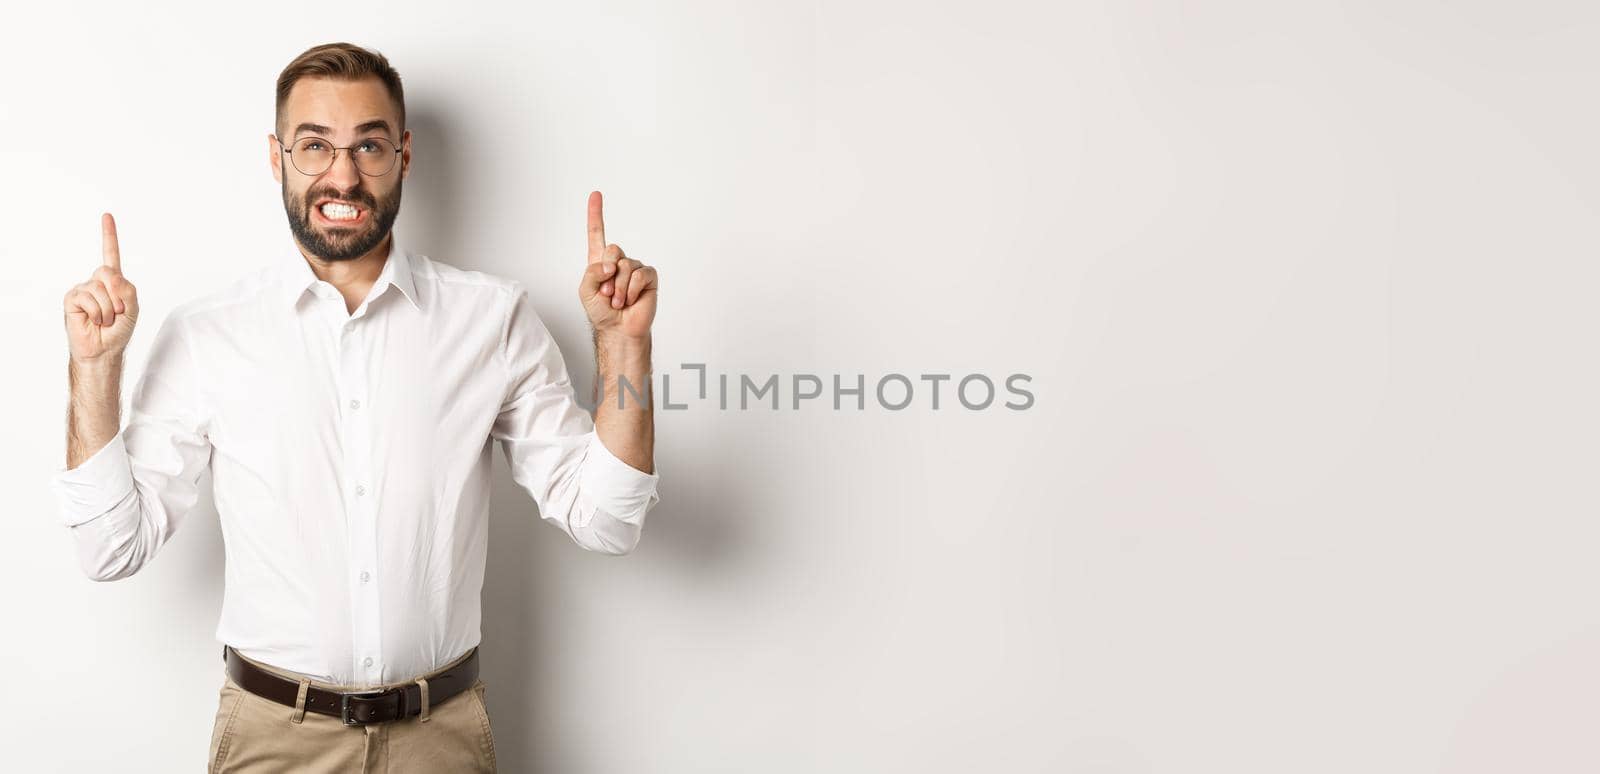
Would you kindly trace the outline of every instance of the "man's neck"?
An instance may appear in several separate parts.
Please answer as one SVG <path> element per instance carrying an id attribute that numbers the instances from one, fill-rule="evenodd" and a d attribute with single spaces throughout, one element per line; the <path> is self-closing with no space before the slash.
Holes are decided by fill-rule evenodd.
<path id="1" fill-rule="evenodd" d="M 297 244 L 315 276 L 339 289 L 345 297 L 363 298 L 381 273 L 387 261 L 393 237 L 392 233 L 370 251 L 355 259 L 336 261 L 326 261 L 308 253 L 302 245 Z"/>

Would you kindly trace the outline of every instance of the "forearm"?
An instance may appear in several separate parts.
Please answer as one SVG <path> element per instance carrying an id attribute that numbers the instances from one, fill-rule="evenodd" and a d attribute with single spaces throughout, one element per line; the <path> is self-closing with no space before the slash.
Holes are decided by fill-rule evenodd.
<path id="1" fill-rule="evenodd" d="M 597 434 L 608 450 L 627 464 L 647 474 L 653 474 L 653 395 L 651 391 L 651 337 L 635 338 L 618 335 L 597 335 L 595 342 L 599 397 L 594 420 Z"/>
<path id="2" fill-rule="evenodd" d="M 70 357 L 68 363 L 69 389 L 69 404 L 67 424 L 67 468 L 75 468 L 107 444 L 120 430 L 120 390 L 123 366 L 122 353 L 84 362 Z"/>

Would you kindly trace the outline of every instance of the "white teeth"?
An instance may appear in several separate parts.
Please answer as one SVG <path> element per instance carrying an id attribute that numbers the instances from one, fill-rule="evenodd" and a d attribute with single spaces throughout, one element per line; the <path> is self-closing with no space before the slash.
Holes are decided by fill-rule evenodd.
<path id="1" fill-rule="evenodd" d="M 354 207 L 342 204 L 329 202 L 321 206 L 321 211 L 327 218 L 338 220 L 350 220 L 355 219 L 358 215 L 358 210 Z"/>

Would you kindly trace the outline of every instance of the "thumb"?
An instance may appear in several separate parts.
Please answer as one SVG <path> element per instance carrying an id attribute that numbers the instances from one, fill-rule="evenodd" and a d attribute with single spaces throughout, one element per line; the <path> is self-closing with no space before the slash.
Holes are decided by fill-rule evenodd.
<path id="1" fill-rule="evenodd" d="M 120 301 L 123 307 L 117 314 L 125 313 L 137 320 L 139 308 L 137 290 L 133 283 L 119 276 L 108 282 L 107 289 L 114 301 Z"/>
<path id="2" fill-rule="evenodd" d="M 600 285 L 614 275 L 616 270 L 616 262 L 597 261 L 587 265 L 579 290 L 581 298 L 588 299 L 598 294 Z"/>
<path id="3" fill-rule="evenodd" d="M 130 283 L 124 283 L 122 292 L 119 296 L 124 303 L 125 309 L 124 313 L 134 320 L 138 319 L 140 308 L 135 287 Z"/>

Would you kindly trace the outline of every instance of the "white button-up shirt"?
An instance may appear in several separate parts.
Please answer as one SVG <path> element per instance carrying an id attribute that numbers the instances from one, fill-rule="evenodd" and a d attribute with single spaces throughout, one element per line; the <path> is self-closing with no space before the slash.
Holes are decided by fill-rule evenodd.
<path id="1" fill-rule="evenodd" d="M 291 238 L 272 263 L 221 290 L 177 306 L 154 335 L 147 366 L 132 394 L 126 424 L 111 441 L 75 469 L 58 468 L 52 479 L 84 573 L 97 581 L 128 577 L 150 561 L 198 502 L 198 479 L 208 464 L 225 546 L 225 591 L 216 638 L 256 660 L 339 684 L 368 685 L 407 680 L 444 665 L 480 642 L 480 591 L 484 579 L 493 441 L 500 441 L 514 480 L 535 499 L 541 515 L 586 549 L 620 555 L 636 546 L 647 510 L 657 503 L 657 474 L 647 474 L 618 459 L 598 438 L 590 414 L 577 404 L 561 353 L 518 281 L 448 265 L 408 251 L 396 235 L 380 276 L 352 314 L 336 287 L 317 278 Z"/>

